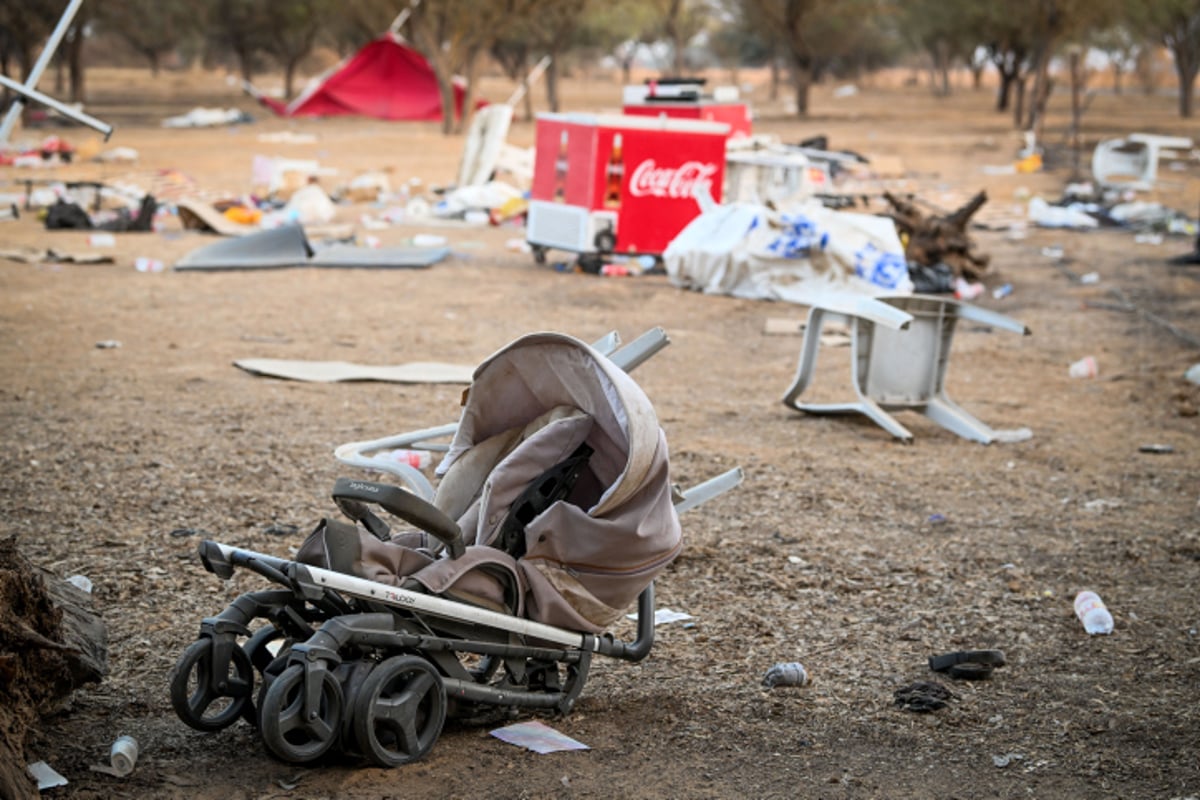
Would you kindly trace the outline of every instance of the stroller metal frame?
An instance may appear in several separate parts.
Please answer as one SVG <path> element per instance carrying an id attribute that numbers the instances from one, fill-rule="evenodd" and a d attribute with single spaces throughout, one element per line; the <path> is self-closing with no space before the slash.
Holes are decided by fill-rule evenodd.
<path id="1" fill-rule="evenodd" d="M 222 613 L 201 621 L 199 638 L 183 652 L 169 679 L 172 705 L 185 724 L 202 731 L 218 731 L 243 719 L 257 726 L 268 751 L 287 762 L 303 763 L 317 760 L 336 747 L 382 766 L 396 766 L 422 758 L 433 746 L 447 717 L 490 718 L 523 708 L 569 712 L 582 692 L 594 653 L 636 663 L 648 655 L 654 643 L 654 589 L 651 581 L 637 598 L 636 639 L 624 642 L 611 635 L 575 631 L 449 599 L 207 540 L 198 548 L 203 567 L 224 580 L 242 567 L 272 581 L 277 587 L 241 594 Z M 456 424 L 338 447 L 337 458 L 347 464 L 396 475 L 413 491 L 404 493 L 390 485 L 340 479 L 334 493 L 352 484 L 360 496 L 420 527 L 441 513 L 430 502 L 433 487 L 423 475 L 407 465 L 372 459 L 372 451 L 401 446 L 447 449 L 428 440 L 453 434 Z M 615 333 L 593 345 L 627 372 L 669 343 L 662 329 L 654 329 L 619 351 Z M 672 486 L 672 500 L 677 512 L 688 510 L 738 485 L 743 477 L 738 467 L 682 492 Z M 432 532 L 454 553 L 464 546 L 456 525 L 450 535 Z M 409 498 L 399 507 L 388 499 L 398 492 Z M 252 631 L 256 619 L 268 622 Z"/>

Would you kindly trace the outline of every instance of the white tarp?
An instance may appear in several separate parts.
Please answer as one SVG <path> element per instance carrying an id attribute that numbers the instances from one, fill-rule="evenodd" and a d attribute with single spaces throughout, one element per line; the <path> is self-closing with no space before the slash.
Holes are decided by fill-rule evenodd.
<path id="1" fill-rule="evenodd" d="M 831 210 L 814 201 L 800 204 L 780 213 L 756 204 L 727 204 L 705 211 L 680 232 L 663 253 L 664 266 L 672 282 L 680 287 L 750 299 L 767 299 L 809 304 L 814 297 L 831 292 L 858 292 L 874 296 L 911 293 L 914 287 L 908 275 L 904 249 L 891 219 L 875 215 Z"/>

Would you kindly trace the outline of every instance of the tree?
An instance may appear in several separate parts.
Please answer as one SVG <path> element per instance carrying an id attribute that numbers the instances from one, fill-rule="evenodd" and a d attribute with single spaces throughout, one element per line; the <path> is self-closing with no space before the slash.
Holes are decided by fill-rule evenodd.
<path id="1" fill-rule="evenodd" d="M 604 3 L 590 2 L 580 33 L 580 44 L 611 55 L 620 63 L 623 84 L 629 85 L 632 81 L 632 67 L 640 49 L 657 38 L 657 16 L 659 12 L 655 5 L 637 0 L 613 0 Z"/>
<path id="2" fill-rule="evenodd" d="M 261 54 L 266 51 L 266 38 L 271 22 L 267 0 L 215 0 L 208 5 L 207 27 L 211 45 L 215 50 L 232 54 L 238 64 L 242 78 L 249 83 L 258 67 Z"/>
<path id="3" fill-rule="evenodd" d="M 1170 50 L 1173 57 L 1179 85 L 1179 112 L 1181 117 L 1190 118 L 1193 114 L 1193 98 L 1197 74 L 1200 69 L 1200 0 L 1131 0 L 1130 9 L 1135 21 L 1145 32 Z"/>
<path id="4" fill-rule="evenodd" d="M 538 8 L 540 0 L 492 0 L 483 4 L 471 0 L 440 0 L 416 5 L 409 21 L 410 40 L 427 59 L 437 78 L 442 98 L 444 133 L 461 132 L 467 115 L 473 103 L 481 56 L 517 21 Z M 457 119 L 453 86 L 454 76 L 460 74 L 466 78 L 466 89 L 463 102 L 463 119 Z"/>
<path id="5" fill-rule="evenodd" d="M 332 6 L 328 0 L 291 0 L 286 3 L 269 3 L 274 23 L 265 29 L 262 46 L 284 68 L 284 91 L 287 98 L 294 97 L 294 80 L 297 67 L 300 61 L 312 52 L 319 33 L 323 30 Z"/>
<path id="6" fill-rule="evenodd" d="M 32 70 L 37 56 L 37 48 L 50 34 L 63 11 L 59 3 L 48 0 L 22 0 L 18 2 L 0 2 L 0 68 L 7 76 L 11 62 L 15 62 L 20 71 L 20 79 L 24 80 Z M 11 92 L 5 87 L 2 94 L 4 101 L 3 106 L 8 107 Z M 27 103 L 24 109 L 30 109 Z"/>
<path id="7" fill-rule="evenodd" d="M 158 75 L 163 56 L 176 50 L 184 39 L 196 29 L 196 11 L 192 4 L 183 0 L 107 0 L 97 5 L 98 23 L 103 29 L 114 33 L 132 49 L 148 61 L 153 75 Z"/>
<path id="8" fill-rule="evenodd" d="M 1144 49 L 1144 45 L 1127 24 L 1119 23 L 1111 27 L 1097 32 L 1090 39 L 1091 46 L 1104 53 L 1109 62 L 1113 80 L 1113 89 L 1115 94 L 1122 94 L 1122 79 L 1125 74 L 1132 71 L 1135 67 L 1139 53 Z"/>
<path id="9" fill-rule="evenodd" d="M 877 52 L 879 29 L 873 24 L 881 4 L 875 0 L 742 0 L 742 11 L 750 16 L 765 31 L 772 31 L 772 39 L 788 57 L 796 100 L 797 113 L 802 116 L 807 115 L 810 86 L 826 72 L 854 61 L 856 51 L 865 50 Z"/>
<path id="10" fill-rule="evenodd" d="M 658 34 L 670 44 L 672 53 L 672 71 L 675 76 L 682 76 L 686 71 L 685 57 L 687 45 L 700 31 L 704 29 L 713 9 L 699 0 L 654 0 L 654 5 L 659 15 Z"/>

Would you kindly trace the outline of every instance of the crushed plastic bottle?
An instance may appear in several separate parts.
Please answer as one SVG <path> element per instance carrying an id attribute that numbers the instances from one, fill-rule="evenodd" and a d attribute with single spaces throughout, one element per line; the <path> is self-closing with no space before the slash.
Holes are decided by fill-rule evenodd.
<path id="1" fill-rule="evenodd" d="M 764 687 L 770 689 L 779 686 L 805 686 L 811 681 L 803 665 L 798 662 L 785 662 L 776 664 L 770 668 L 764 677 L 762 683 Z"/>
<path id="2" fill-rule="evenodd" d="M 1083 591 L 1077 594 L 1074 603 L 1075 612 L 1089 635 L 1099 634 L 1104 635 L 1111 634 L 1113 629 L 1113 618 L 1100 597 L 1094 591 Z"/>

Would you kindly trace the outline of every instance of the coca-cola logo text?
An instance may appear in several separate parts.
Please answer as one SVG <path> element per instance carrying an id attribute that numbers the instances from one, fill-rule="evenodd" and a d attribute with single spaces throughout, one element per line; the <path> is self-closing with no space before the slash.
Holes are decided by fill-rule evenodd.
<path id="1" fill-rule="evenodd" d="M 633 172 L 629 189 L 631 195 L 639 197 L 649 196 L 675 198 L 691 198 L 699 194 L 710 194 L 711 180 L 717 170 L 717 165 L 695 161 L 688 161 L 676 167 L 658 167 L 654 159 L 646 159 L 637 166 Z"/>

